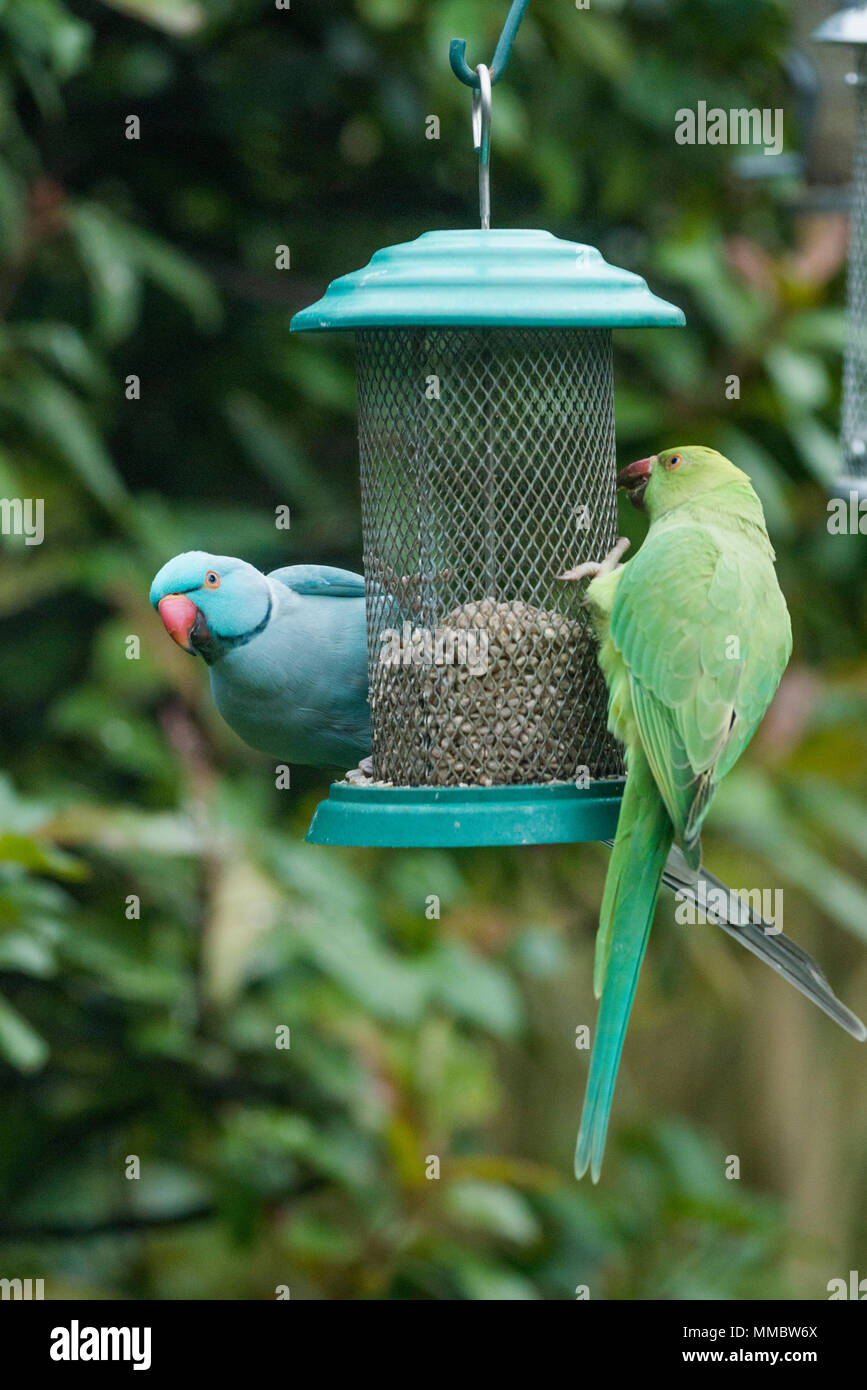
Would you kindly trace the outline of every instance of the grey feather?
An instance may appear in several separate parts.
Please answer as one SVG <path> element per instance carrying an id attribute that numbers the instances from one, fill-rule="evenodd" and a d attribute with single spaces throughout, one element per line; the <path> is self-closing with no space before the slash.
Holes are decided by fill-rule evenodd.
<path id="1" fill-rule="evenodd" d="M 686 896 L 695 903 L 699 902 L 699 885 L 703 880 L 705 896 L 712 890 L 721 890 L 728 908 L 725 921 L 716 909 L 712 918 L 720 927 L 773 969 L 828 1015 L 837 1024 L 859 1041 L 867 1040 L 867 1029 L 860 1019 L 838 999 L 820 968 L 807 952 L 782 933 L 773 931 L 770 925 L 742 898 L 729 892 L 723 882 L 703 867 L 692 871 L 681 852 L 675 845 L 670 852 L 663 875 L 663 882 L 674 892 Z M 604 841 L 611 848 L 613 841 Z"/>

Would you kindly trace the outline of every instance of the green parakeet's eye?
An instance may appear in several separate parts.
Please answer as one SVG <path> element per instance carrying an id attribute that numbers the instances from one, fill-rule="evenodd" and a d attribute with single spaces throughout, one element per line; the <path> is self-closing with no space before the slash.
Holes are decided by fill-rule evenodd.
<path id="1" fill-rule="evenodd" d="M 682 456 L 678 454 L 674 454 L 666 460 L 665 467 L 670 470 L 679 466 L 682 462 Z"/>

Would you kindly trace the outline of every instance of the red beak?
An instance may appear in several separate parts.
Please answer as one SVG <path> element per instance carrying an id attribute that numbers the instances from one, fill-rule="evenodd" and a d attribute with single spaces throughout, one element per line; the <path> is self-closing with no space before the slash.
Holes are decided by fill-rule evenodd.
<path id="1" fill-rule="evenodd" d="M 630 500 L 638 509 L 643 510 L 643 498 L 652 474 L 653 468 L 658 461 L 657 456 L 650 456 L 636 461 L 628 465 L 619 472 L 617 476 L 618 487 L 624 487 Z"/>
<path id="2" fill-rule="evenodd" d="M 655 461 L 655 455 L 637 460 L 623 468 L 617 475 L 618 485 L 628 488 L 636 483 L 649 480 Z"/>
<path id="3" fill-rule="evenodd" d="M 158 610 L 167 632 L 174 641 L 190 654 L 196 654 L 191 640 L 191 632 L 200 611 L 189 598 L 182 594 L 175 593 L 164 596 L 158 603 Z"/>

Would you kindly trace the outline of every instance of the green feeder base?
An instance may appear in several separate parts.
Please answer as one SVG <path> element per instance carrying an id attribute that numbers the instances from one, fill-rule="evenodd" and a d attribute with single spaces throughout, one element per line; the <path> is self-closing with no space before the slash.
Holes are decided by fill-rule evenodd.
<path id="1" fill-rule="evenodd" d="M 613 778 L 597 781 L 582 789 L 568 783 L 483 787 L 367 787 L 333 783 L 327 800 L 318 805 L 306 839 L 311 843 L 331 845 L 382 847 L 456 847 L 569 843 L 613 838 L 616 830 L 624 779 Z"/>

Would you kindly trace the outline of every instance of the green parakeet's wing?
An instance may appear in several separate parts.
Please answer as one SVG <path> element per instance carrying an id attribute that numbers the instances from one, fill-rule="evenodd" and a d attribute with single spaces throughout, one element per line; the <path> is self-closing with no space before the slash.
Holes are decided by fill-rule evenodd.
<path id="1" fill-rule="evenodd" d="M 638 555 L 623 568 L 610 613 L 610 637 L 628 673 L 632 710 L 640 742 L 674 827 L 676 837 L 693 867 L 697 867 L 699 833 L 716 786 L 747 746 L 776 689 L 792 648 L 788 614 L 776 580 L 766 534 L 748 526 L 716 528 L 705 512 L 700 525 L 690 519 L 688 505 L 678 509 L 677 521 L 654 523 Z"/>

